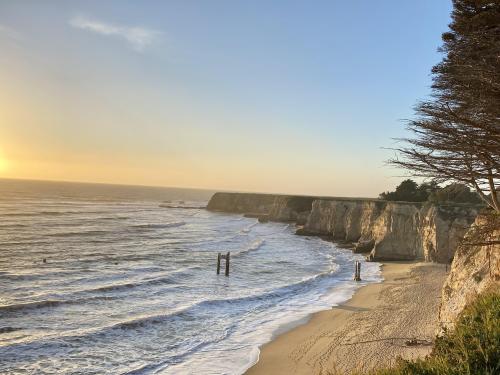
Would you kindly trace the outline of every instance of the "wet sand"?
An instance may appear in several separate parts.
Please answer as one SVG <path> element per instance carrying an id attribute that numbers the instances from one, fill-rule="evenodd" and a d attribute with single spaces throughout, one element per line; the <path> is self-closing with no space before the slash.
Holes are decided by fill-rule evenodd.
<path id="1" fill-rule="evenodd" d="M 308 322 L 281 335 L 271 342 L 262 347 L 258 363 L 247 371 L 246 375 L 281 375 L 342 374 L 358 371 L 362 372 L 379 367 L 386 367 L 395 361 L 396 357 L 411 358 L 422 357 L 430 353 L 431 347 L 428 343 L 432 342 L 437 326 L 441 290 L 446 274 L 444 265 L 427 263 L 389 262 L 384 264 L 382 270 L 384 279 L 382 283 L 365 286 L 358 290 L 350 301 L 331 309 L 314 314 Z M 423 344 L 412 346 L 406 345 L 406 341 L 415 338 L 421 340 Z"/>

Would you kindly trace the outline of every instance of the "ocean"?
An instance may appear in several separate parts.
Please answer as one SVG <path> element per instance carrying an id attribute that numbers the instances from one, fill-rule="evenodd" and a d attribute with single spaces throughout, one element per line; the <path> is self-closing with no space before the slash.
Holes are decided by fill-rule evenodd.
<path id="1" fill-rule="evenodd" d="M 259 346 L 271 340 L 273 335 L 302 321 L 312 313 L 346 301 L 360 285 L 381 281 L 380 264 L 365 263 L 363 257 L 317 237 L 295 236 L 293 223 L 263 223 L 240 215 L 209 212 L 203 209 L 213 192 L 200 190 L 93 184 L 0 180 L 0 374 L 241 374 L 258 360 Z M 216 274 L 217 253 L 231 253 L 230 277 Z M 351 281 L 356 259 L 362 262 L 362 282 Z"/>

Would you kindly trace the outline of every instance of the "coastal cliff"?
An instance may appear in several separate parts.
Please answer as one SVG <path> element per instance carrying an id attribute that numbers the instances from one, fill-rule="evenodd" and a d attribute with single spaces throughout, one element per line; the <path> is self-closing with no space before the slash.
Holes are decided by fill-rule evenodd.
<path id="1" fill-rule="evenodd" d="M 486 290 L 497 290 L 500 286 L 500 245 L 467 246 L 462 244 L 474 236 L 476 227 L 483 225 L 486 219 L 480 212 L 481 206 L 465 205 L 439 205 L 404 202 L 392 202 L 374 199 L 339 198 L 327 197 L 309 197 L 262 194 L 218 193 L 210 200 L 207 208 L 214 211 L 233 212 L 246 214 L 250 213 L 267 220 L 293 222 L 297 223 L 297 234 L 325 236 L 337 241 L 355 243 L 353 251 L 369 253 L 368 258 L 372 260 L 420 260 L 437 263 L 452 263 L 451 269 L 441 290 L 441 296 L 438 309 L 437 302 L 433 311 L 439 312 L 435 318 L 435 324 L 432 329 L 441 334 L 447 329 L 453 327 L 459 315 L 469 303 Z M 500 229 L 496 229 L 490 236 L 494 239 L 500 238 Z M 435 302 L 440 291 L 434 290 L 436 297 L 432 298 Z M 411 300 L 420 298 L 413 294 Z M 438 283 L 441 289 L 442 281 Z"/>
<path id="2" fill-rule="evenodd" d="M 439 317 L 441 327 L 440 331 L 444 328 L 452 328 L 457 317 L 467 304 L 471 302 L 479 295 L 483 292 L 490 289 L 496 290 L 500 289 L 500 244 L 490 244 L 492 245 L 474 246 L 460 246 L 458 247 L 448 276 L 443 287 Z M 475 226 L 480 225 L 486 221 L 484 217 L 480 215 L 476 219 L 471 229 L 472 232 Z M 491 234 L 491 239 L 500 239 L 500 227 Z M 470 236 L 466 233 L 466 239 Z"/>
<path id="3" fill-rule="evenodd" d="M 213 211 L 218 211 L 232 213 L 244 213 L 267 214 L 270 212 L 274 205 L 277 196 L 270 194 L 235 193 L 222 193 L 218 192 L 212 196 L 207 206 L 207 209 Z"/>
<path id="4" fill-rule="evenodd" d="M 478 207 L 453 205 L 439 206 L 405 202 L 390 202 L 374 199 L 318 197 L 245 193 L 216 193 L 208 203 L 207 210 L 257 215 L 273 221 L 294 222 L 298 224 L 297 234 L 328 236 L 335 240 L 355 243 L 354 252 L 370 252 L 370 260 L 421 260 L 446 263 L 452 259 L 457 245 L 473 222 L 478 213 Z"/>

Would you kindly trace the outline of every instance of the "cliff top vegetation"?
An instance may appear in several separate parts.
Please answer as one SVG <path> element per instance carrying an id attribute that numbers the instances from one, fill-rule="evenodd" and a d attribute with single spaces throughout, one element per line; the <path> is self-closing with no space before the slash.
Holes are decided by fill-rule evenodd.
<path id="1" fill-rule="evenodd" d="M 424 202 L 431 202 L 437 204 L 458 203 L 481 204 L 482 201 L 478 193 L 471 191 L 467 185 L 459 183 L 453 183 L 445 187 L 441 187 L 435 182 L 417 184 L 414 180 L 408 179 L 402 182 L 396 187 L 395 191 L 388 192 L 384 192 L 379 195 L 380 199 L 391 201 Z"/>

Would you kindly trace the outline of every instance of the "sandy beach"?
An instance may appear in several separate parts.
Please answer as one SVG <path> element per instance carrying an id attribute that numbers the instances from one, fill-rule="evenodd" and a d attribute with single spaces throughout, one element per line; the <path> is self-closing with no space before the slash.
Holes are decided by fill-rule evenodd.
<path id="1" fill-rule="evenodd" d="M 445 266 L 441 264 L 397 262 L 383 264 L 383 282 L 366 286 L 358 290 L 350 301 L 331 309 L 314 314 L 308 322 L 281 335 L 271 342 L 262 347 L 258 363 L 247 371 L 246 375 L 313 374 L 341 374 L 387 366 L 394 362 L 397 357 L 410 358 L 422 357 L 430 352 L 431 346 L 425 343 L 433 340 L 437 324 L 441 290 L 446 275 Z M 424 345 L 408 346 L 404 343 L 413 338 L 424 341 Z"/>

